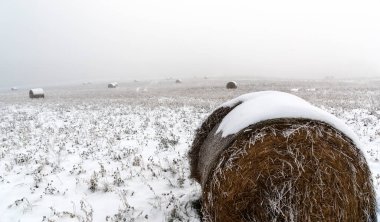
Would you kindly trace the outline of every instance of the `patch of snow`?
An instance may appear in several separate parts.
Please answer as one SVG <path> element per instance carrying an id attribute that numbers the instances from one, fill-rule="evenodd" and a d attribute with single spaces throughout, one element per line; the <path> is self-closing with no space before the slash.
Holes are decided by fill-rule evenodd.
<path id="1" fill-rule="evenodd" d="M 223 104 L 221 107 L 231 107 L 240 102 L 242 103 L 237 106 L 224 117 L 216 133 L 222 132 L 223 137 L 236 133 L 252 124 L 254 124 L 266 120 L 280 118 L 304 118 L 322 121 L 332 126 L 340 131 L 353 140 L 358 147 L 361 147 L 360 143 L 355 134 L 344 122 L 333 115 L 319 108 L 312 105 L 306 101 L 294 95 L 288 93 L 275 91 L 262 91 L 260 92 L 249 93 L 238 97 Z"/>
<path id="2" fill-rule="evenodd" d="M 293 88 L 289 90 L 292 92 L 297 92 L 301 89 L 297 88 Z"/>
<path id="3" fill-rule="evenodd" d="M 33 95 L 43 95 L 44 94 L 44 90 L 41 88 L 33 88 L 35 89 L 30 89 L 31 92 L 32 90 Z"/>

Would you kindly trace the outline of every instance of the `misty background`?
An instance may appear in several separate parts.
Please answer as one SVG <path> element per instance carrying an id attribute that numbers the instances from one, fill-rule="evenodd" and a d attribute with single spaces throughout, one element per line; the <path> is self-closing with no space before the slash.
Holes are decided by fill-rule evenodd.
<path id="1" fill-rule="evenodd" d="M 353 0 L 319 1 L 289 0 L 250 1 L 198 0 L 187 1 L 177 0 L 56 0 L 0 0 L 0 87 L 25 86 L 37 86 L 45 84 L 62 84 L 86 81 L 115 81 L 171 77 L 175 78 L 213 76 L 237 76 L 285 78 L 321 78 L 328 76 L 343 78 L 380 77 L 380 1 L 357 1 Z"/>

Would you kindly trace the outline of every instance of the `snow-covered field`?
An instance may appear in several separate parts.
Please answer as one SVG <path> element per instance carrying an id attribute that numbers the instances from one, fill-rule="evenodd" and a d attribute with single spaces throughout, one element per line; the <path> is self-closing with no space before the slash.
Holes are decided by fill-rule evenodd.
<path id="1" fill-rule="evenodd" d="M 261 90 L 278 90 L 292 93 L 339 117 L 357 133 L 373 174 L 374 183 L 379 199 L 380 187 L 380 82 L 368 81 L 355 82 L 291 81 L 238 81 L 239 86 L 238 90 L 226 90 L 222 80 L 209 79 L 185 81 L 181 84 L 176 84 L 171 80 L 166 81 L 123 83 L 117 89 L 107 89 L 105 84 L 49 88 L 45 88 L 46 98 L 30 100 L 26 90 L 0 92 L 0 221 L 199 221 L 196 211 L 192 206 L 192 202 L 200 197 L 200 186 L 188 178 L 189 170 L 187 152 L 191 144 L 195 130 L 206 116 L 216 107 L 224 102 L 241 94 Z"/>

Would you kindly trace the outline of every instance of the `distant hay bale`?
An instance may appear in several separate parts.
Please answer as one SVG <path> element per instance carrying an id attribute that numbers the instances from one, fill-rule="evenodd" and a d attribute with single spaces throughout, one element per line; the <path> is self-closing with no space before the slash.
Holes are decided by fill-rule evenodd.
<path id="1" fill-rule="evenodd" d="M 191 171 L 191 177 L 201 184 L 202 190 L 202 212 L 204 221 L 221 221 L 225 222 L 254 221 L 376 221 L 376 201 L 369 168 L 363 155 L 352 140 L 340 131 L 325 122 L 303 118 L 280 118 L 264 120 L 250 125 L 237 133 L 222 138 L 222 133 L 216 133 L 221 122 L 231 111 L 241 104 L 241 102 L 229 107 L 222 107 L 217 109 L 205 120 L 197 132 L 189 154 Z"/>
<path id="2" fill-rule="evenodd" d="M 183 82 L 179 79 L 178 79 L 174 82 L 177 83 L 181 83 Z"/>
<path id="3" fill-rule="evenodd" d="M 117 82 L 113 82 L 108 84 L 108 88 L 117 88 L 118 87 L 118 83 Z"/>
<path id="4" fill-rule="evenodd" d="M 19 89 L 17 87 L 13 87 L 12 86 L 11 91 L 17 91 Z"/>
<path id="5" fill-rule="evenodd" d="M 44 90 L 41 88 L 33 88 L 35 89 L 30 89 L 29 92 L 29 98 L 45 98 Z"/>
<path id="6" fill-rule="evenodd" d="M 237 83 L 234 81 L 230 81 L 232 82 L 228 82 L 226 85 L 226 88 L 229 89 L 236 89 L 237 87 Z"/>

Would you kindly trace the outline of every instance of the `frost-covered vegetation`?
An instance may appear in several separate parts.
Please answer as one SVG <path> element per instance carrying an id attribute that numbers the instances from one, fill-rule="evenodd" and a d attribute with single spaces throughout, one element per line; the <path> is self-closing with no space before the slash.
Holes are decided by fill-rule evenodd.
<path id="1" fill-rule="evenodd" d="M 0 93 L 0 207 L 1 221 L 199 221 L 198 215 L 192 204 L 200 195 L 200 186 L 189 179 L 189 167 L 187 157 L 187 152 L 191 144 L 195 130 L 206 116 L 216 107 L 225 101 L 244 93 L 261 90 L 278 90 L 292 93 L 337 116 L 345 121 L 358 135 L 372 172 L 376 191 L 380 190 L 380 82 L 334 82 L 240 81 L 238 90 L 226 90 L 224 81 L 210 79 L 199 81 L 183 81 L 183 85 L 170 82 L 157 82 L 121 83 L 118 89 L 109 90 L 103 85 L 91 85 L 53 89 L 46 88 L 46 98 L 33 100 L 28 98 L 27 90 Z M 291 92 L 294 87 L 299 90 Z"/>

